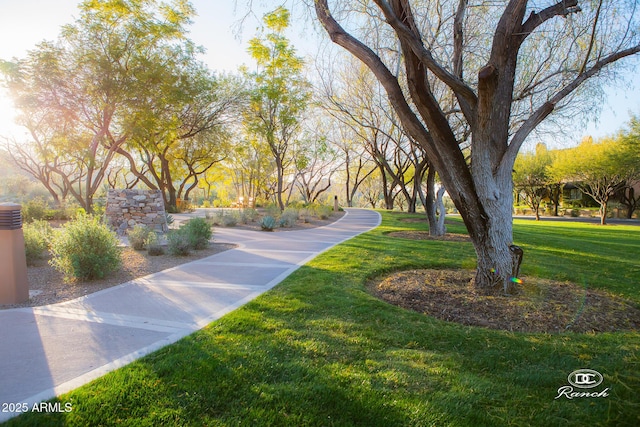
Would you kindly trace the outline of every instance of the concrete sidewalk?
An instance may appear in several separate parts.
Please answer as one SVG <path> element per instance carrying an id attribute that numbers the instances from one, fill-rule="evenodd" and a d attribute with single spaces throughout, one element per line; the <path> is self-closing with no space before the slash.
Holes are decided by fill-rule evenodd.
<path id="1" fill-rule="evenodd" d="M 151 275 L 77 299 L 48 306 L 0 310 L 0 422 L 12 417 L 25 407 L 32 408 L 34 404 L 69 391 L 179 339 L 201 328 L 270 289 L 322 251 L 380 225 L 380 216 L 375 211 L 349 208 L 343 218 L 327 226 L 307 230 L 270 233 L 218 227 L 214 233 L 215 242 L 236 243 L 237 248 Z"/>

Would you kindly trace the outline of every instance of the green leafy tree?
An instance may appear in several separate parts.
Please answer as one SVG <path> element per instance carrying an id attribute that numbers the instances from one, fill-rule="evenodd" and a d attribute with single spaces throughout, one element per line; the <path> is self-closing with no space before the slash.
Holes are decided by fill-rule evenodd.
<path id="1" fill-rule="evenodd" d="M 169 73 L 158 62 L 158 53 L 177 48 L 185 41 L 185 27 L 194 15 L 194 8 L 187 1 L 177 0 L 166 4 L 151 0 L 87 0 L 80 4 L 79 17 L 74 24 L 64 26 L 57 43 L 43 42 L 28 54 L 27 58 L 13 65 L 8 76 L 8 87 L 21 114 L 20 123 L 28 128 L 36 144 L 54 152 L 46 156 L 50 164 L 60 158 L 75 166 L 71 170 L 53 167 L 55 172 L 67 183 L 66 187 L 88 213 L 93 210 L 93 197 L 100 188 L 115 154 L 123 148 L 133 131 L 131 117 L 139 117 L 135 112 L 147 107 L 149 98 L 157 100 L 165 94 L 158 90 L 169 86 L 160 84 Z M 38 148 L 33 155 L 43 156 L 43 149 Z"/>
<path id="2" fill-rule="evenodd" d="M 552 163 L 552 157 L 544 144 L 537 144 L 535 152 L 521 153 L 516 159 L 514 166 L 514 171 L 513 178 L 515 190 L 523 195 L 526 203 L 535 213 L 536 220 L 540 220 L 539 208 L 542 201 L 549 196 L 551 180 L 549 169 Z"/>
<path id="3" fill-rule="evenodd" d="M 640 185 L 640 117 L 633 115 L 630 119 L 627 129 L 621 132 L 618 139 L 621 145 L 618 155 L 618 160 L 620 164 L 627 172 L 627 179 L 624 186 L 618 194 L 619 200 L 627 209 L 627 218 L 631 219 L 635 210 L 640 206 L 640 191 L 636 191 Z"/>
<path id="4" fill-rule="evenodd" d="M 250 41 L 248 50 L 257 63 L 257 71 L 248 76 L 255 83 L 251 95 L 250 107 L 245 114 L 245 122 L 248 130 L 269 147 L 276 166 L 276 197 L 280 210 L 284 209 L 283 193 L 285 189 L 284 180 L 286 171 L 293 160 L 290 150 L 300 131 L 300 123 L 305 112 L 310 98 L 309 85 L 303 74 L 304 63 L 283 33 L 289 25 L 290 16 L 287 9 L 280 7 L 264 16 L 264 23 L 269 32 L 261 38 L 255 38 Z"/>
<path id="5" fill-rule="evenodd" d="M 326 138 L 323 134 L 322 126 L 320 122 L 316 122 L 313 129 L 307 129 L 305 133 L 306 137 L 295 148 L 295 164 L 296 175 L 295 184 L 299 191 L 305 203 L 313 203 L 319 201 L 319 197 L 324 193 L 331 188 L 331 180 L 336 171 L 339 166 L 337 157 L 338 153 L 331 144 L 328 143 Z"/>
<path id="6" fill-rule="evenodd" d="M 202 64 L 196 60 L 193 49 L 171 46 L 159 53 L 152 67 L 157 68 L 158 86 L 130 115 L 132 133 L 127 145 L 117 151 L 129 160 L 131 172 L 149 187 L 161 190 L 164 196 L 166 210 L 177 211 L 177 200 L 180 195 L 188 199 L 190 191 L 196 187 L 201 176 L 227 155 L 228 137 L 225 126 L 233 116 L 244 95 L 233 79 L 217 78 Z M 145 168 L 138 168 L 142 162 Z"/>
<path id="7" fill-rule="evenodd" d="M 638 169 L 630 166 L 628 159 L 635 157 L 632 152 L 628 151 L 628 146 L 612 138 L 605 138 L 595 143 L 591 137 L 587 137 L 577 147 L 560 151 L 552 166 L 554 174 L 562 176 L 576 185 L 586 194 L 592 197 L 600 206 L 601 225 L 606 224 L 608 206 L 618 192 L 630 181 L 638 178 Z"/>

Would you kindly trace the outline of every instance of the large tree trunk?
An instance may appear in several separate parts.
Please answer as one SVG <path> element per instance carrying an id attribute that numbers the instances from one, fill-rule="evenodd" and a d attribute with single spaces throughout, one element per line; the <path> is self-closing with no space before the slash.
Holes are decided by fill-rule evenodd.
<path id="1" fill-rule="evenodd" d="M 425 202 L 425 209 L 429 226 L 429 236 L 441 236 L 445 235 L 446 230 L 444 226 L 444 204 L 440 208 L 438 205 L 438 196 L 435 190 L 435 180 L 436 172 L 433 167 L 429 167 L 427 174 L 427 192 Z M 442 193 L 440 196 L 440 203 L 442 203 Z M 438 216 L 438 211 L 440 212 Z"/>
<path id="2" fill-rule="evenodd" d="M 443 200 L 443 198 L 445 191 L 444 187 L 441 187 L 438 191 L 436 195 L 436 203 L 435 203 L 437 211 L 437 223 L 435 224 L 436 228 L 435 233 L 439 236 L 444 236 L 446 233 L 445 219 L 446 217 L 446 209 Z"/>
<path id="3" fill-rule="evenodd" d="M 501 291 L 505 293 L 513 293 L 523 255 L 520 248 L 513 245 L 512 228 L 513 184 L 510 174 L 503 170 L 493 174 L 483 174 L 477 171 L 474 175 L 479 200 L 486 214 L 484 220 L 474 220 L 471 226 L 476 230 L 475 235 L 472 239 L 477 256 L 477 269 L 474 281 L 478 287 L 490 292 Z"/>
<path id="4" fill-rule="evenodd" d="M 285 206 L 283 201 L 282 194 L 284 190 L 284 169 L 282 160 L 278 157 L 276 158 L 277 174 L 277 183 L 276 200 L 280 210 L 284 211 Z"/>
<path id="5" fill-rule="evenodd" d="M 602 202 L 600 208 L 600 212 L 601 222 L 600 220 L 601 225 L 606 225 L 607 214 L 608 208 L 608 200 L 606 200 Z"/>

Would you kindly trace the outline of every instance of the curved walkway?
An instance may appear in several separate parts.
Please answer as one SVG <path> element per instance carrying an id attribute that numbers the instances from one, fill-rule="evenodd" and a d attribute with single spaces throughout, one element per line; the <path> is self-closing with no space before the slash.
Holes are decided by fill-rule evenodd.
<path id="1" fill-rule="evenodd" d="M 327 226 L 307 230 L 269 233 L 228 228 L 215 230 L 215 241 L 239 244 L 237 248 L 141 278 L 74 300 L 48 306 L 0 310 L 0 404 L 3 410 L 0 414 L 0 422 L 13 417 L 17 412 L 7 412 L 10 403 L 30 407 L 36 403 L 69 391 L 149 353 L 174 342 L 241 306 L 273 287 L 301 266 L 325 250 L 380 225 L 380 216 L 377 212 L 361 209 L 348 209 L 345 217 Z"/>

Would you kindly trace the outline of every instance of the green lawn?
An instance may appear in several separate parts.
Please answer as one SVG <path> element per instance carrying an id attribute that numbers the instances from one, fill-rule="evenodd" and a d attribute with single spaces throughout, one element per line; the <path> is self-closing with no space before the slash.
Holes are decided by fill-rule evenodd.
<path id="1" fill-rule="evenodd" d="M 400 221 L 410 215 L 384 212 L 382 226 L 322 254 L 269 292 L 195 334 L 63 396 L 58 400 L 74 404 L 71 414 L 27 414 L 10 421 L 9 425 L 53 426 L 57 425 L 204 426 L 232 425 L 347 426 L 555 426 L 640 425 L 640 335 L 636 333 L 574 334 L 520 334 L 456 325 L 397 308 L 375 299 L 366 292 L 366 281 L 388 271 L 413 267 L 474 267 L 474 252 L 469 243 L 400 240 L 386 235 L 393 230 L 426 228 L 425 224 Z M 523 274 L 574 281 L 583 285 L 609 289 L 640 303 L 640 227 L 521 221 L 515 221 L 515 241 L 525 249 Z M 581 368 L 592 368 L 603 374 L 609 397 L 596 399 L 555 399 L 558 388 L 567 384 L 568 373 Z M 451 232 L 464 232 L 460 221 L 448 226 Z"/>

